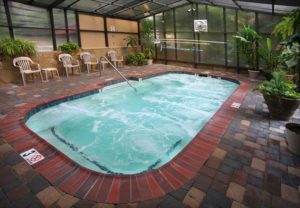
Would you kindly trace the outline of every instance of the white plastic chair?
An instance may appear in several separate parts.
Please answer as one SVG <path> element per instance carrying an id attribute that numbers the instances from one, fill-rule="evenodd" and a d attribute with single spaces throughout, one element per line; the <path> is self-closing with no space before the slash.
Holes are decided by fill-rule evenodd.
<path id="1" fill-rule="evenodd" d="M 94 57 L 90 52 L 81 52 L 80 55 L 80 57 L 83 61 L 86 66 L 88 74 L 89 74 L 92 68 L 92 65 L 96 65 L 96 67 L 99 63 L 99 59 Z"/>
<path id="2" fill-rule="evenodd" d="M 72 71 L 72 73 L 74 68 L 78 68 L 80 74 L 81 72 L 80 65 L 78 60 L 74 59 L 70 54 L 60 54 L 58 58 L 60 62 L 62 62 L 64 67 L 66 71 L 66 75 L 68 79 L 68 70 L 71 69 Z"/>
<path id="3" fill-rule="evenodd" d="M 123 67 L 123 63 L 124 59 L 123 56 L 118 56 L 116 51 L 114 50 L 109 50 L 108 53 L 108 55 L 111 60 L 111 61 L 115 64 L 113 65 L 117 67 L 117 63 L 121 63 Z"/>
<path id="4" fill-rule="evenodd" d="M 25 87 L 26 83 L 25 75 L 28 74 L 35 74 L 39 73 L 40 75 L 41 81 L 43 81 L 40 65 L 39 64 L 35 64 L 29 57 L 18 57 L 13 59 L 13 64 L 14 66 L 19 68 L 22 78 L 23 84 Z M 31 69 L 31 65 L 37 65 L 38 69 L 37 70 L 33 70 Z"/>

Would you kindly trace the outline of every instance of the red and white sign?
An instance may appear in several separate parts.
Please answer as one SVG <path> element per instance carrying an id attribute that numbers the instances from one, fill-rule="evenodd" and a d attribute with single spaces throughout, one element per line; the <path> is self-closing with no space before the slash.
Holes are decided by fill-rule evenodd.
<path id="1" fill-rule="evenodd" d="M 27 162 L 28 163 L 31 165 L 32 165 L 44 159 L 45 157 L 38 152 L 38 151 L 33 148 L 31 149 L 26 151 L 20 154 L 22 158 L 24 158 Z"/>

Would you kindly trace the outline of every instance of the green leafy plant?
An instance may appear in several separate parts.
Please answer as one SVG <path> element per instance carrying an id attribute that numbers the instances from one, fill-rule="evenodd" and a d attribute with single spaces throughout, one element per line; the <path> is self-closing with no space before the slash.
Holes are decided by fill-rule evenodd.
<path id="1" fill-rule="evenodd" d="M 276 49 L 276 45 L 273 45 L 272 42 L 271 38 L 267 38 L 266 40 L 266 44 L 261 43 L 259 48 L 258 49 L 258 54 L 262 61 L 263 67 L 262 71 L 269 74 L 277 68 L 279 62 L 279 58 L 278 58 L 281 51 Z"/>
<path id="2" fill-rule="evenodd" d="M 273 31 L 273 34 L 276 36 L 281 36 L 282 40 L 286 40 L 287 37 L 292 35 L 295 33 L 300 32 L 300 7 L 296 8 L 298 9 L 295 9 L 288 14 L 287 16 L 283 17 L 281 22 L 278 23 L 275 27 Z"/>
<path id="3" fill-rule="evenodd" d="M 238 47 L 239 51 L 244 54 L 247 59 L 248 64 L 255 70 L 259 70 L 257 68 L 257 48 L 258 42 L 261 38 L 261 37 L 254 29 L 249 26 L 244 26 L 242 30 L 237 33 L 237 35 L 233 36 L 233 37 L 237 39 Z"/>
<path id="4" fill-rule="evenodd" d="M 18 39 L 5 38 L 0 41 L 0 54 L 5 58 L 13 58 L 21 56 L 32 56 L 36 54 L 35 44 L 29 41 Z"/>
<path id="5" fill-rule="evenodd" d="M 286 80 L 285 77 L 285 72 L 280 70 L 279 70 L 272 72 L 272 76 L 273 78 L 269 81 L 264 81 L 258 85 L 255 89 L 256 90 L 260 91 L 261 93 L 273 96 L 277 96 L 286 98 L 295 99 L 300 99 L 300 94 L 295 91 L 295 89 L 296 85 L 290 81 Z"/>
<path id="6" fill-rule="evenodd" d="M 144 65 L 146 61 L 145 56 L 143 53 L 130 53 L 129 55 L 128 53 L 127 60 L 127 64 L 130 65 L 138 66 L 139 65 Z"/>
<path id="7" fill-rule="evenodd" d="M 128 36 L 124 39 L 127 43 L 127 48 L 128 46 L 132 47 L 134 52 L 136 52 L 136 46 L 138 45 L 138 41 L 136 37 L 132 36 Z"/>
<path id="8" fill-rule="evenodd" d="M 75 43 L 71 41 L 65 41 L 63 44 L 58 47 L 60 51 L 64 52 L 62 53 L 67 53 L 73 55 L 75 55 L 78 50 L 79 50 L 79 46 Z"/>
<path id="9" fill-rule="evenodd" d="M 154 36 L 154 27 L 152 21 L 148 20 L 143 20 L 142 23 L 141 30 L 143 50 L 147 59 L 152 59 L 154 55 L 154 46 L 153 42 Z"/>
<path id="10" fill-rule="evenodd" d="M 299 43 L 295 42 L 294 42 L 290 45 L 285 45 L 285 46 L 282 52 L 279 57 L 282 69 L 286 69 L 289 74 L 295 74 L 296 72 L 296 68 L 299 63 L 300 57 L 300 47 Z"/>

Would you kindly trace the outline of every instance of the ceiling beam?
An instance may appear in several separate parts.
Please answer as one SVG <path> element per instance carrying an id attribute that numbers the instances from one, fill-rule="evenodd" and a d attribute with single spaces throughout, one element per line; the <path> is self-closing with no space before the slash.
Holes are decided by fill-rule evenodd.
<path id="1" fill-rule="evenodd" d="M 64 2 L 66 0 L 56 0 L 56 1 L 49 5 L 48 8 L 49 9 L 51 9 L 58 6 L 60 4 Z"/>
<path id="2" fill-rule="evenodd" d="M 131 9 L 129 8 L 137 6 L 145 2 L 145 0 L 136 0 L 131 2 L 130 2 L 122 6 L 122 8 L 117 8 L 110 11 L 108 11 L 112 14 L 110 15 L 114 15 L 114 14 L 119 12 L 127 8 L 127 9 Z"/>
<path id="3" fill-rule="evenodd" d="M 232 0 L 235 5 L 241 10 L 243 9 L 237 2 L 236 0 Z"/>

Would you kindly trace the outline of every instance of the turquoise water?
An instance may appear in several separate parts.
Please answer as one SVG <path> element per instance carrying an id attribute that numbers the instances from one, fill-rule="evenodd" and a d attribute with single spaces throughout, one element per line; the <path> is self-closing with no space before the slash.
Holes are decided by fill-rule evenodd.
<path id="1" fill-rule="evenodd" d="M 133 83 L 138 91 L 137 95 L 128 85 L 124 85 L 82 98 L 60 104 L 43 110 L 33 115 L 27 120 L 26 125 L 35 132 L 73 160 L 85 167 L 101 172 L 115 174 L 134 174 L 158 168 L 169 161 L 181 151 L 202 128 L 238 86 L 238 84 L 225 80 L 182 74 L 168 74 Z"/>

